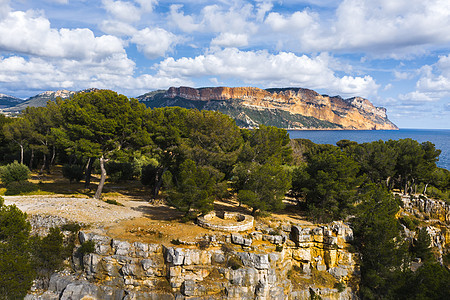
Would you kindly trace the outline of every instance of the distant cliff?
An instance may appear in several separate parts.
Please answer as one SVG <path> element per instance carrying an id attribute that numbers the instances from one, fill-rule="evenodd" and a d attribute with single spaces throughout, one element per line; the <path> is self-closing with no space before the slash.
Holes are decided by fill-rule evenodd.
<path id="1" fill-rule="evenodd" d="M 46 106 L 48 101 L 55 101 L 55 99 L 59 97 L 62 99 L 67 99 L 73 96 L 78 93 L 84 92 L 88 92 L 98 90 L 94 88 L 90 88 L 92 89 L 88 89 L 75 92 L 76 91 L 63 90 L 51 91 L 47 91 L 31 97 L 25 100 L 18 101 L 14 106 L 11 105 L 3 110 L 3 112 L 10 113 L 18 113 L 25 109 L 27 106 L 34 107 L 42 107 Z"/>
<path id="2" fill-rule="evenodd" d="M 0 93 L 0 109 L 5 108 L 6 108 L 17 105 L 25 100 L 22 100 L 22 99 Z"/>
<path id="3" fill-rule="evenodd" d="M 369 100 L 358 97 L 344 99 L 339 96 L 332 97 L 325 95 L 321 95 L 312 90 L 300 88 L 278 88 L 265 90 L 253 87 L 214 87 L 208 88 L 172 87 L 165 91 L 157 91 L 142 95 L 137 98 L 150 107 L 179 106 L 184 107 L 219 111 L 233 117 L 239 126 L 246 127 L 254 127 L 260 124 L 269 125 L 291 129 L 399 129 L 387 118 L 386 109 L 374 106 Z"/>

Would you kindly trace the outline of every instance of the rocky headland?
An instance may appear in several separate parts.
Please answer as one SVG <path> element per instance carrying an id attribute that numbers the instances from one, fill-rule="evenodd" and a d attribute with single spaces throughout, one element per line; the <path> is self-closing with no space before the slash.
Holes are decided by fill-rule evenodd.
<path id="1" fill-rule="evenodd" d="M 246 127 L 254 127 L 260 124 L 269 125 L 290 129 L 358 129 L 363 130 L 384 129 L 393 130 L 399 128 L 387 118 L 386 109 L 381 107 L 375 107 L 369 100 L 359 97 L 344 99 L 339 96 L 331 97 L 327 95 L 322 95 L 312 90 L 300 88 L 277 88 L 265 90 L 253 87 L 216 87 L 206 88 L 172 87 L 165 91 L 157 91 L 142 95 L 138 99 L 150 107 L 178 106 L 192 108 L 211 110 L 216 110 L 229 115 L 234 118 L 239 126 Z"/>

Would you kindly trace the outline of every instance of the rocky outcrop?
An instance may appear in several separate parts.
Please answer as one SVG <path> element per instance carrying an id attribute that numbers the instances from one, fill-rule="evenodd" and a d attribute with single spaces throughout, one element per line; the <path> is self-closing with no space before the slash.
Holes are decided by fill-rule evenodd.
<path id="1" fill-rule="evenodd" d="M 399 129 L 387 119 L 386 109 L 373 106 L 368 99 L 357 97 L 345 99 L 338 96 L 334 97 L 319 94 L 311 90 L 299 88 L 271 89 L 265 90 L 253 87 L 213 87 L 209 88 L 171 87 L 167 91 L 145 95 L 137 98 L 149 106 L 156 107 L 177 105 L 202 109 L 218 110 L 230 115 L 242 124 L 258 124 L 273 125 L 266 122 L 284 123 L 284 127 L 292 129 L 334 128 L 355 129 Z M 255 111 L 275 115 L 271 117 L 258 117 Z M 273 118 L 283 119 L 275 122 Z M 301 116 L 306 119 L 297 118 Z M 323 122 L 313 122 L 314 120 Z"/>
<path id="2" fill-rule="evenodd" d="M 420 196 L 414 196 L 406 195 L 402 197 L 403 206 L 404 210 L 416 216 L 421 219 L 433 219 L 438 220 L 450 226 L 450 205 L 445 202 L 445 201 L 433 199 L 428 198 L 422 195 Z"/>
<path id="3" fill-rule="evenodd" d="M 357 287 L 351 285 L 357 282 L 357 267 L 355 255 L 347 251 L 347 242 L 352 239 L 352 230 L 343 222 L 334 222 L 326 225 L 308 227 L 281 223 L 278 230 L 272 231 L 262 225 L 252 232 L 242 233 L 224 233 L 210 237 L 203 237 L 197 246 L 183 245 L 166 246 L 121 240 L 93 232 L 79 232 L 79 243 L 93 241 L 95 245 L 95 253 L 87 253 L 81 257 L 74 255 L 73 270 L 55 274 L 51 277 L 49 291 L 29 295 L 26 299 L 203 299 L 305 299 L 317 295 L 325 299 L 354 299 Z M 320 275 L 322 279 L 320 284 L 313 279 Z"/>
<path id="4" fill-rule="evenodd" d="M 416 229 L 410 229 L 403 225 L 403 229 L 405 236 L 411 240 L 418 238 L 418 231 L 422 228 L 426 230 L 431 240 L 430 247 L 440 263 L 443 263 L 443 256 L 450 251 L 450 205 L 444 201 L 435 199 L 431 199 L 423 195 L 402 195 L 402 216 L 413 216 L 419 220 L 423 220 L 423 224 L 419 225 Z"/>

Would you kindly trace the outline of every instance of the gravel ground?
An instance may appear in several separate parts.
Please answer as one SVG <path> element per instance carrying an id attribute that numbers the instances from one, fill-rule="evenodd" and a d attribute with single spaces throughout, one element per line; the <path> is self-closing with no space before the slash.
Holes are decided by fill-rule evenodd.
<path id="1" fill-rule="evenodd" d="M 36 215 L 34 214 L 57 216 L 65 218 L 71 221 L 87 224 L 109 225 L 122 220 L 131 219 L 143 216 L 143 212 L 140 208 L 148 205 L 148 202 L 142 201 L 118 201 L 125 206 L 112 205 L 102 201 L 91 198 L 87 198 L 65 197 L 60 195 L 50 196 L 3 196 L 6 205 L 14 204 L 20 209 L 30 215 Z"/>

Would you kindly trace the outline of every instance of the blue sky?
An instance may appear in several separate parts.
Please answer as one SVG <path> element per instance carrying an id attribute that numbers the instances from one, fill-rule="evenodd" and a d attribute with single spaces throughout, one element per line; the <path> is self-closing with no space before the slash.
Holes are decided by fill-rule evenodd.
<path id="1" fill-rule="evenodd" d="M 272 1 L 268 0 L 246 1 L 227 1 L 101 0 L 97 1 L 77 0 L 0 0 L 0 93 L 26 98 L 47 90 L 67 89 L 78 90 L 93 87 L 111 89 L 132 97 L 154 90 L 183 85 L 195 87 L 214 86 L 295 87 L 309 88 L 324 94 L 346 97 L 359 96 L 366 97 L 377 106 L 387 107 L 389 118 L 401 128 L 450 128 L 450 0 L 338 0 Z"/>

